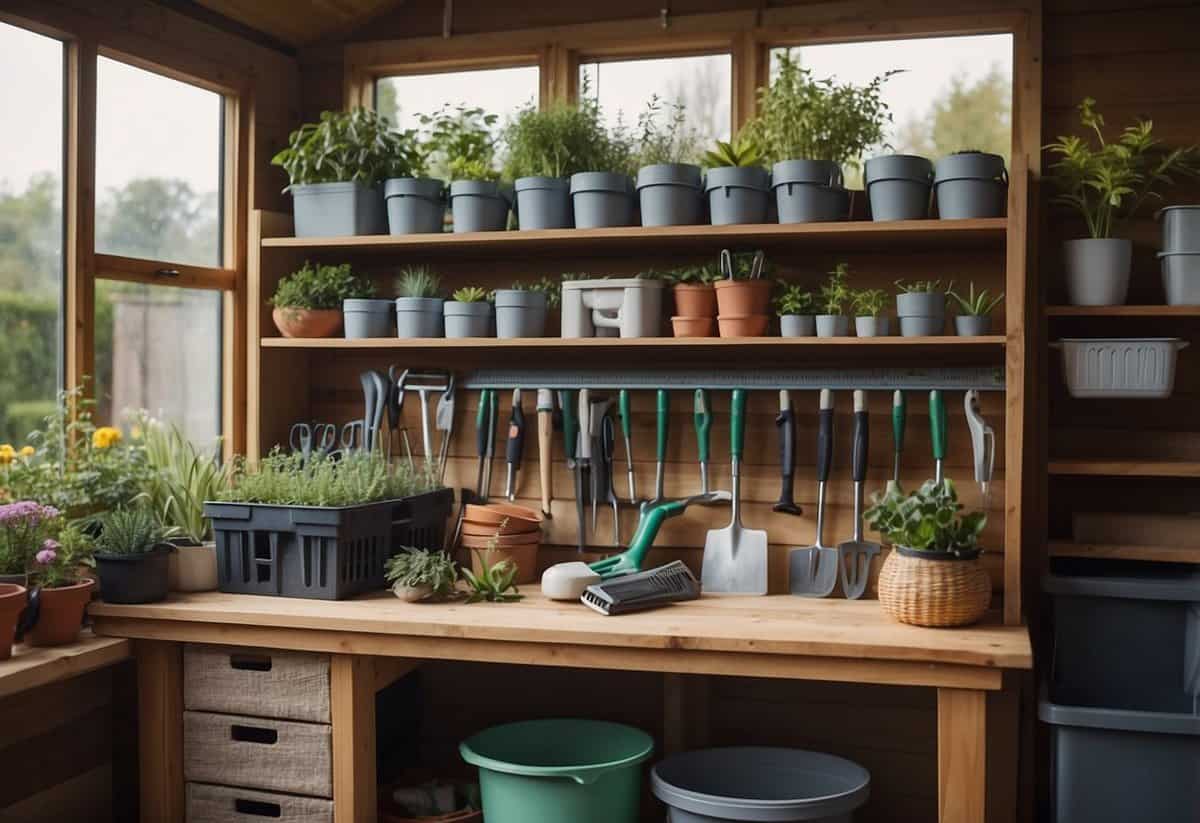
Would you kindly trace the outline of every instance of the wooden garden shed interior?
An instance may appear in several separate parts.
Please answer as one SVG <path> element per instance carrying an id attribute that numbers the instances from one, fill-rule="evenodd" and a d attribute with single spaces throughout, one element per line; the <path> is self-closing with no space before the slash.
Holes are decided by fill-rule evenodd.
<path id="1" fill-rule="evenodd" d="M 1181 353 L 1170 401 L 1092 400 L 1069 396 L 1052 341 L 1075 337 L 1192 337 L 1200 306 L 1163 306 L 1154 207 L 1141 208 L 1121 233 L 1133 240 L 1132 286 L 1125 306 L 1069 306 L 1061 261 L 1063 241 L 1082 236 L 1079 218 L 1051 204 L 1046 144 L 1063 134 L 1083 134 L 1075 106 L 1094 96 L 1110 137 L 1137 117 L 1153 119 L 1155 136 L 1171 147 L 1200 142 L 1199 6 L 1155 0 L 795 0 L 615 0 L 599 5 L 472 0 L 35 0 L 0 0 L 0 22 L 63 43 L 61 388 L 123 366 L 98 318 L 111 283 L 187 290 L 213 300 L 212 379 L 201 395 L 226 456 L 256 460 L 289 443 L 294 422 L 355 419 L 363 408 L 359 374 L 369 369 L 448 369 L 461 377 L 444 485 L 458 491 L 476 486 L 478 389 L 496 389 L 505 422 L 515 374 L 633 373 L 631 477 L 647 495 L 663 462 L 667 498 L 698 490 L 690 374 L 713 373 L 712 487 L 729 488 L 730 385 L 751 387 L 741 482 L 746 524 L 768 531 L 769 597 L 719 599 L 604 620 L 529 592 L 520 604 L 404 605 L 386 593 L 337 602 L 207 592 L 148 605 L 94 604 L 84 641 L 0 664 L 0 821 L 172 821 L 185 819 L 184 693 L 191 649 L 271 649 L 320 657 L 328 684 L 329 788 L 303 792 L 329 799 L 336 823 L 376 821 L 376 783 L 396 778 L 399 763 L 467 778 L 461 740 L 498 722 L 581 715 L 647 730 L 660 756 L 709 746 L 786 745 L 846 756 L 871 772 L 871 797 L 853 819 L 957 822 L 1052 820 L 1051 741 L 1038 716 L 1038 688 L 1048 672 L 1051 625 L 1041 580 L 1054 556 L 1200 564 L 1200 543 L 1072 537 L 1078 511 L 1188 516 L 1200 471 L 1195 403 L 1200 365 Z M 1004 217 L 874 223 L 858 190 L 851 221 L 297 238 L 286 174 L 270 162 L 296 128 L 328 111 L 380 107 L 380 79 L 532 66 L 540 106 L 579 98 L 582 67 L 647 58 L 728 54 L 728 134 L 752 118 L 776 48 L 982 35 L 1010 35 L 1010 138 Z M 572 271 L 613 278 L 713 260 L 723 248 L 765 251 L 777 279 L 813 280 L 848 259 L 856 287 L 891 289 L 895 280 L 946 279 L 1005 294 L 988 334 L 974 337 L 706 338 L 345 339 L 283 337 L 272 320 L 271 294 L 302 263 L 350 263 L 386 294 L 397 268 L 413 262 L 435 267 L 447 292 L 471 284 L 493 289 Z M 984 621 L 967 629 L 922 629 L 891 622 L 876 602 L 877 563 L 864 600 L 789 598 L 788 550 L 811 542 L 816 500 L 816 383 L 795 384 L 797 516 L 774 510 L 780 483 L 772 375 L 822 371 L 835 387 L 834 461 L 824 525 L 838 541 L 851 534 L 855 513 L 850 479 L 853 375 L 871 384 L 869 491 L 892 479 L 890 375 L 917 369 L 944 371 L 950 416 L 944 464 L 966 506 L 988 511 L 982 537 L 993 600 Z M 110 217 L 97 159 L 97 66 L 109 59 L 214 93 L 220 131 L 215 241 L 208 262 L 116 252 L 97 225 Z M 728 522 L 728 506 L 696 507 L 662 525 L 650 565 L 682 560 L 699 574 L 706 533 Z M 571 471 L 557 459 L 537 567 L 578 559 Z M 910 489 L 934 474 L 925 391 L 909 391 L 908 434 L 897 480 Z M 990 493 L 977 486 L 962 389 L 980 387 L 979 409 L 996 431 Z M 673 374 L 668 452 L 655 460 L 655 373 Z M 616 535 L 602 513 L 588 560 L 630 535 L 637 512 L 623 505 Z M 539 508 L 534 442 L 527 442 L 515 502 Z M 1198 202 L 1195 181 L 1175 181 L 1162 205 Z M 416 450 L 423 420 L 414 401 L 402 411 Z M 643 789 L 641 820 L 663 820 L 663 808 Z M 525 392 L 524 413 L 535 424 L 534 390 Z M 168 381 L 188 373 L 186 351 Z"/>

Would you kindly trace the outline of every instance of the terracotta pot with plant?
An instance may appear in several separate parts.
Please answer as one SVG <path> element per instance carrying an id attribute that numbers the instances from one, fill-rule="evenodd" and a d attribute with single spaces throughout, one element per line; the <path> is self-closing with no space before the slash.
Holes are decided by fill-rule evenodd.
<path id="1" fill-rule="evenodd" d="M 14 583 L 0 583 L 0 661 L 6 660 L 10 658 L 15 637 L 17 622 L 27 603 L 27 591 L 25 587 Z"/>
<path id="2" fill-rule="evenodd" d="M 367 279 L 354 274 L 349 264 L 328 265 L 306 262 L 300 269 L 281 279 L 270 301 L 274 308 L 272 314 L 273 321 L 282 335 L 289 338 L 332 337 L 341 332 L 343 321 L 343 301 L 373 298 L 374 288 Z"/>
<path id="3" fill-rule="evenodd" d="M 75 642 L 79 636 L 85 611 L 91 597 L 94 581 L 80 575 L 80 568 L 90 557 L 92 549 L 91 538 L 75 525 L 61 528 L 56 538 L 47 538 L 33 556 L 30 572 L 30 585 L 29 607 L 21 621 L 25 641 L 34 646 L 55 646 Z"/>
<path id="4" fill-rule="evenodd" d="M 665 279 L 671 284 L 675 303 L 676 316 L 688 318 L 711 318 L 717 315 L 717 303 L 714 285 L 721 277 L 719 270 L 711 264 L 701 264 L 680 267 L 666 272 Z"/>
<path id="5" fill-rule="evenodd" d="M 818 337 L 840 337 L 849 335 L 849 314 L 853 294 L 848 285 L 849 264 L 839 262 L 830 273 L 826 284 L 821 287 L 819 304 L 823 312 L 815 317 L 816 333 Z"/>
<path id="6" fill-rule="evenodd" d="M 743 317 L 753 315 L 767 316 L 773 284 L 767 277 L 769 269 L 765 261 L 755 264 L 755 259 L 761 259 L 758 254 L 740 254 L 732 255 L 726 250 L 721 253 L 721 277 L 714 282 L 719 316 L 732 317 Z"/>

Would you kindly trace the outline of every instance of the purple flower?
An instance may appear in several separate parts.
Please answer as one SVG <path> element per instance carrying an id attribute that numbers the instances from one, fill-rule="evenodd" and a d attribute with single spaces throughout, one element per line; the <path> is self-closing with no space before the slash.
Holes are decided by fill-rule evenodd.
<path id="1" fill-rule="evenodd" d="M 57 509 L 51 506 L 44 506 L 34 501 L 25 500 L 0 506 L 0 526 L 24 526 L 35 527 L 44 521 L 57 517 L 60 513 Z"/>
<path id="2" fill-rule="evenodd" d="M 47 566 L 53 563 L 57 558 L 57 554 L 55 550 L 50 548 L 44 548 L 36 554 L 35 558 L 37 563 L 40 565 Z"/>

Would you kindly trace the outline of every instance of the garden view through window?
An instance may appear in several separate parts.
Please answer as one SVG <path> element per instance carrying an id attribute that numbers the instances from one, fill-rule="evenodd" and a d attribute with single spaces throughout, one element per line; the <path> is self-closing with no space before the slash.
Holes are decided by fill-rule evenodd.
<path id="1" fill-rule="evenodd" d="M 434 114 L 444 106 L 474 108 L 478 107 L 498 116 L 497 130 L 504 125 L 505 119 L 527 104 L 539 102 L 539 69 L 535 66 L 515 67 L 382 77 L 376 83 L 375 109 L 399 129 L 421 128 L 420 116 Z"/>

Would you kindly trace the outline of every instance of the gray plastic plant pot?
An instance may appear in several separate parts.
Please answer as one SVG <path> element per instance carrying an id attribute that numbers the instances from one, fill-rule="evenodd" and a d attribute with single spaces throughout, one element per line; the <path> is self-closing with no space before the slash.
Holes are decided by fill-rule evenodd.
<path id="1" fill-rule="evenodd" d="M 401 297 L 395 299 L 397 330 L 397 338 L 440 338 L 444 336 L 443 300 L 439 298 L 417 298 Z"/>
<path id="2" fill-rule="evenodd" d="M 1200 305 L 1200 252 L 1161 252 L 1157 255 L 1161 265 L 1163 285 L 1167 305 Z"/>
<path id="3" fill-rule="evenodd" d="M 1123 305 L 1127 299 L 1132 263 L 1132 240 L 1119 238 L 1088 238 L 1065 241 L 1064 246 L 1065 280 L 1068 304 L 1078 306 Z"/>
<path id="4" fill-rule="evenodd" d="M 295 237 L 334 237 L 381 234 L 387 233 L 387 220 L 381 188 L 354 182 L 333 182 L 290 186 L 289 191 L 293 197 L 294 231 Z"/>
<path id="5" fill-rule="evenodd" d="M 472 302 L 448 301 L 443 306 L 445 330 L 445 338 L 491 337 L 492 307 L 488 302 Z"/>
<path id="6" fill-rule="evenodd" d="M 1200 205 L 1177 205 L 1165 207 L 1156 213 L 1156 218 L 1162 220 L 1162 251 L 1167 252 L 1200 252 Z"/>
<path id="7" fill-rule="evenodd" d="M 381 338 L 391 336 L 394 307 L 394 301 L 387 299 L 345 299 L 343 303 L 344 334 L 346 339 Z"/>
<path id="8" fill-rule="evenodd" d="M 991 331 L 991 315 L 957 315 L 954 319 L 955 329 L 958 336 L 968 337 L 988 335 Z"/>
<path id="9" fill-rule="evenodd" d="M 857 337 L 881 337 L 888 336 L 890 332 L 890 318 L 886 316 L 860 316 L 855 318 L 855 332 Z"/>
<path id="10" fill-rule="evenodd" d="M 971 152 L 948 155 L 938 160 L 935 166 L 934 183 L 938 214 L 940 219 L 961 219 L 1003 217 L 1008 181 L 1003 157 L 994 154 Z"/>
<path id="11" fill-rule="evenodd" d="M 759 167 L 748 166 L 744 167 L 716 167 L 708 170 L 705 183 L 711 221 L 712 225 L 755 224 L 767 222 L 770 180 L 767 170 Z"/>
<path id="12" fill-rule="evenodd" d="M 390 235 L 400 235 L 443 232 L 445 205 L 443 184 L 440 180 L 424 178 L 394 178 L 386 181 L 384 189 Z"/>
<path id="13" fill-rule="evenodd" d="M 815 315 L 815 328 L 816 336 L 824 338 L 849 336 L 850 320 L 849 316 L 833 315 Z"/>
<path id="14" fill-rule="evenodd" d="M 699 750 L 674 755 L 655 765 L 651 772 L 651 788 L 655 796 L 669 806 L 669 823 L 718 823 L 722 821 L 820 821 L 824 823 L 850 823 L 855 811 L 867 802 L 870 792 L 870 773 L 852 761 L 824 753 L 773 747 L 731 747 Z"/>
<path id="15" fill-rule="evenodd" d="M 568 181 L 558 178 L 536 176 L 519 178 L 514 182 L 515 206 L 519 228 L 523 230 L 552 229 L 571 228 L 573 224 L 570 191 Z"/>
<path id="16" fill-rule="evenodd" d="M 571 175 L 570 188 L 575 227 L 579 229 L 632 226 L 635 220 L 635 197 L 633 182 L 627 175 L 605 172 L 585 172 Z"/>
<path id="17" fill-rule="evenodd" d="M 694 225 L 703 222 L 704 210 L 702 179 L 700 167 L 692 164 L 670 163 L 645 166 L 639 169 L 635 186 L 639 199 L 642 226 Z"/>
<path id="18" fill-rule="evenodd" d="M 811 337 L 816 335 L 816 326 L 815 315 L 781 315 L 780 320 L 780 331 L 782 337 Z"/>
<path id="19" fill-rule="evenodd" d="M 450 186 L 449 197 L 454 233 L 493 231 L 504 231 L 507 227 L 512 194 L 508 188 L 491 181 L 453 181 Z"/>
<path id="20" fill-rule="evenodd" d="M 543 293 L 529 290 L 511 289 L 502 289 L 495 292 L 496 337 L 504 338 L 545 337 L 546 305 L 546 299 Z"/>
<path id="21" fill-rule="evenodd" d="M 867 159 L 865 164 L 864 177 L 872 219 L 876 221 L 923 219 L 928 217 L 931 186 L 933 181 L 933 164 L 926 158 L 910 155 L 889 155 Z"/>
<path id="22" fill-rule="evenodd" d="M 900 334 L 903 337 L 941 336 L 945 329 L 945 315 L 936 316 L 898 316 Z"/>
<path id="23" fill-rule="evenodd" d="M 909 316 L 935 316 L 944 315 L 945 311 L 946 296 L 944 292 L 937 291 L 933 292 L 901 292 L 895 296 L 897 312 L 900 317 Z"/>
<path id="24" fill-rule="evenodd" d="M 843 221 L 848 218 L 850 199 L 849 192 L 844 189 L 806 183 L 774 183 L 774 201 L 777 211 L 777 221 L 782 224 Z"/>

